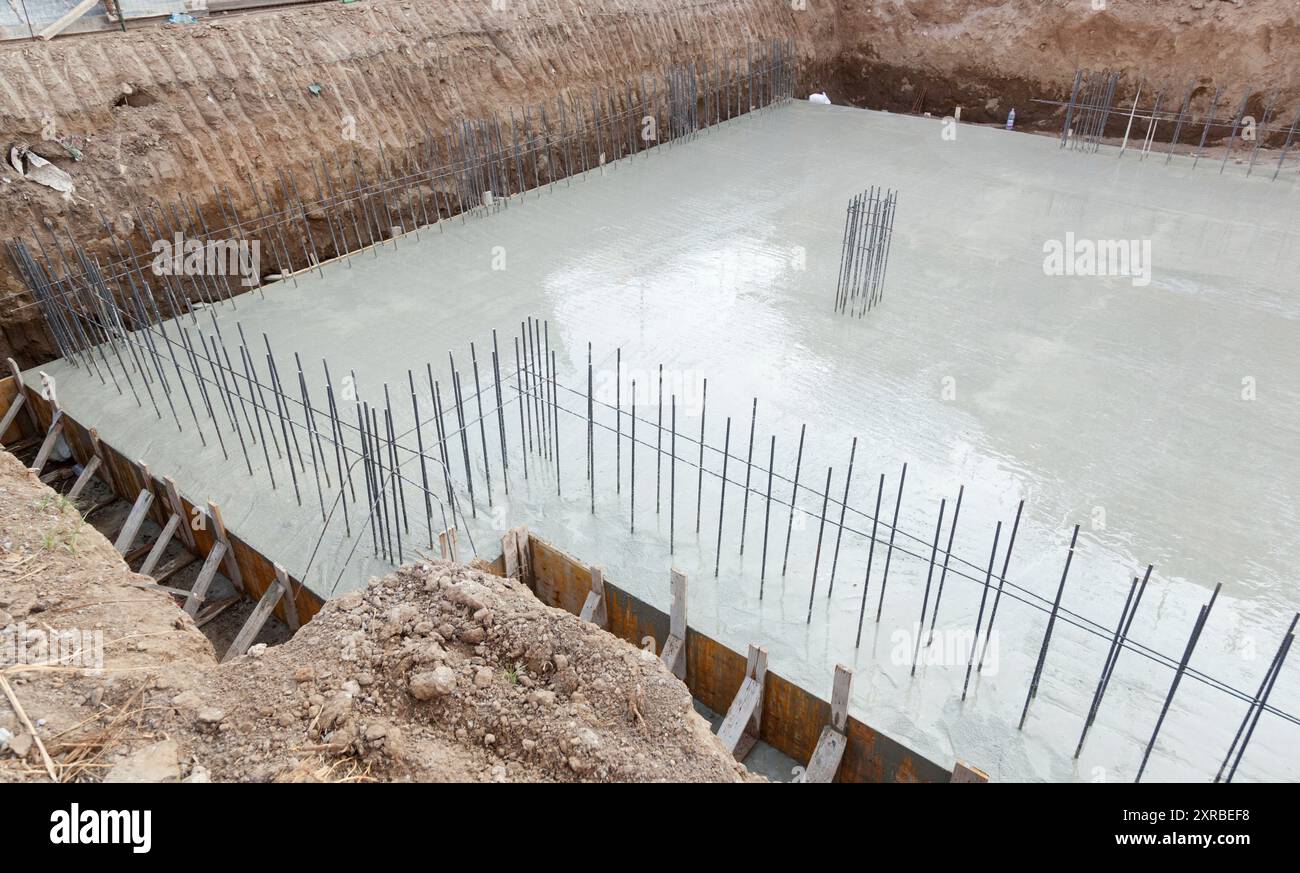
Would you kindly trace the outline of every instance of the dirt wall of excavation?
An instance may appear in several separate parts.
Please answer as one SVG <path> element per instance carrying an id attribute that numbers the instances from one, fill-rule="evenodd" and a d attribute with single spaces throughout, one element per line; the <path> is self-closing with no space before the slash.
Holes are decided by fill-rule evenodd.
<path id="1" fill-rule="evenodd" d="M 321 156 L 353 158 L 373 169 L 381 160 L 406 161 L 410 145 L 461 120 L 538 106 L 565 91 L 582 96 L 689 60 L 744 61 L 748 47 L 792 36 L 800 57 L 799 91 L 826 89 L 834 101 L 902 111 L 950 112 L 961 104 L 965 121 L 997 121 L 1014 105 L 1025 127 L 1051 127 L 1058 123 L 1057 108 L 1031 102 L 1034 97 L 1063 97 L 1078 65 L 1124 69 L 1129 75 L 1117 98 L 1144 75 L 1181 89 L 1193 78 L 1199 85 L 1194 105 L 1203 109 L 1218 86 L 1234 106 L 1249 85 L 1255 114 L 1275 88 L 1281 115 L 1294 112 L 1300 63 L 1300 24 L 1291 5 L 1185 1 L 1109 2 L 1098 12 L 1085 0 L 1011 0 L 997 4 L 956 0 L 859 4 L 812 0 L 601 0 L 515 0 L 502 12 L 479 0 L 444 0 L 438 3 L 367 0 L 226 15 L 187 26 L 138 26 L 129 31 L 0 46 L 0 145 L 25 144 L 70 174 L 76 189 L 68 196 L 0 170 L 0 238 L 39 236 L 57 264 L 66 229 L 109 262 L 116 245 L 148 246 L 137 211 L 152 204 L 182 202 L 209 228 L 228 223 L 213 191 L 229 189 L 233 209 L 246 215 L 255 209 L 248 179 L 273 187 L 280 174 L 309 186 L 311 164 Z M 54 349 L 8 255 L 0 257 L 0 353 L 29 366 L 51 357 Z"/>

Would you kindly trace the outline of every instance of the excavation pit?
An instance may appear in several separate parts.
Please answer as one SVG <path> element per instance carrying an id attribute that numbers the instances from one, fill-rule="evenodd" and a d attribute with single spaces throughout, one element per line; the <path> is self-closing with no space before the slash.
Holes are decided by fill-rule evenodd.
<path id="1" fill-rule="evenodd" d="M 216 308 L 168 325 L 223 338 L 239 372 L 240 325 L 263 374 L 268 337 L 287 397 L 298 397 L 296 353 L 315 409 L 325 409 L 327 360 L 354 461 L 360 446 L 343 379 L 383 418 L 386 384 L 405 485 L 404 559 L 430 549 L 407 373 L 415 380 L 432 495 L 432 534 L 456 525 L 462 557 L 497 558 L 503 533 L 520 524 L 594 566 L 634 596 L 666 611 L 670 566 L 690 576 L 689 625 L 739 653 L 751 642 L 767 647 L 772 671 L 827 699 L 836 662 L 857 670 L 850 711 L 933 762 L 974 761 L 996 779 L 1134 779 L 1174 670 L 1127 650 L 1079 759 L 1071 756 L 1132 577 L 1156 565 L 1130 640 L 1176 661 L 1210 588 L 1225 584 L 1192 667 L 1250 696 L 1300 599 L 1289 574 L 1300 549 L 1290 538 L 1300 477 L 1289 437 L 1300 429 L 1300 346 L 1293 278 L 1300 270 L 1294 186 L 1129 161 L 1080 160 L 1049 139 L 963 125 L 950 140 L 941 121 L 793 102 L 509 199 L 504 209 L 450 219 Z M 60 361 L 46 366 L 64 409 L 122 453 L 174 478 L 189 500 L 219 502 L 229 528 L 326 599 L 387 570 L 351 501 L 348 537 L 334 486 L 317 493 L 309 461 L 291 473 L 268 429 L 245 457 L 227 429 L 225 460 L 209 428 L 204 448 L 183 406 L 177 424 L 86 372 Z M 867 320 L 840 319 L 832 308 L 846 198 L 878 181 L 900 190 L 886 298 Z M 1145 779 L 1199 779 L 1215 773 L 1248 703 L 1188 676 L 1166 718 Z M 1118 275 L 1047 275 L 1045 244 L 1133 239 L 1150 229 L 1151 270 Z M 1004 522 L 994 581 L 1020 499 L 1025 499 L 989 659 L 961 696 L 995 523 Z M 528 415 L 548 409 L 537 378 L 520 407 L 514 341 L 536 319 L 532 341 L 555 354 L 559 461 L 537 450 L 546 435 Z M 1273 714 L 1261 720 L 1238 778 L 1299 779 L 1292 720 Z M 1023 730 L 1016 730 L 1076 522 L 1083 525 L 1062 600 L 1042 678 Z M 965 485 L 933 642 L 913 647 L 927 576 L 937 586 L 959 487 Z M 880 621 L 875 622 L 888 538 L 870 539 L 880 474 L 885 474 L 880 527 L 888 527 L 904 462 L 908 470 Z M 441 391 L 458 510 L 444 495 L 427 373 Z M 492 353 L 496 330 L 510 495 L 504 491 Z M 592 342 L 594 478 L 587 479 L 587 343 Z M 1284 714 L 1300 710 L 1300 684 L 1282 679 L 1269 703 Z M 770 437 L 776 436 L 766 573 L 761 572 Z M 637 417 L 635 529 L 630 513 L 632 396 Z M 836 546 L 850 447 L 857 438 L 843 537 Z M 457 421 L 448 350 L 460 371 L 465 444 Z M 948 506 L 932 573 L 930 558 L 940 500 Z M 731 420 L 725 503 L 719 487 L 727 420 Z M 477 357 L 484 413 L 481 432 L 469 343 Z M 671 394 L 678 394 L 675 465 L 670 456 Z M 472 511 L 461 454 L 469 445 L 475 493 Z M 325 443 L 318 464 L 338 483 L 334 453 Z M 701 411 L 706 435 L 702 489 L 697 492 Z M 752 466 L 747 461 L 753 398 L 758 398 Z M 657 400 L 660 364 L 665 382 L 661 433 Z M 311 452 L 299 406 L 299 450 Z M 788 508 L 800 468 L 794 522 Z"/>

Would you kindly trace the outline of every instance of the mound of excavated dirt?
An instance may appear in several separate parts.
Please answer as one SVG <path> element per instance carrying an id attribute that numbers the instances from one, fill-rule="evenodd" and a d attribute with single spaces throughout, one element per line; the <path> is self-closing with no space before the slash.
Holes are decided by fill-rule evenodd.
<path id="1" fill-rule="evenodd" d="M 651 653 L 640 651 L 566 612 L 542 605 L 524 585 L 456 565 L 439 562 L 408 567 L 332 602 L 289 643 L 233 662 L 214 677 L 203 703 L 225 710 L 214 744 L 202 753 L 203 763 L 222 778 L 296 778 L 307 774 L 290 753 L 297 746 L 348 757 L 383 778 L 527 780 L 738 780 L 746 773 L 724 750 L 692 707 L 688 692 Z M 196 735 L 202 737 L 205 718 L 199 708 Z"/>
<path id="2" fill-rule="evenodd" d="M 27 651 L 16 664 L 17 646 L 0 647 L 0 673 L 22 712 L 0 693 L 0 781 L 49 780 L 42 747 L 60 781 L 380 780 L 471 781 L 740 781 L 755 779 L 727 753 L 693 709 L 688 692 L 654 657 L 563 611 L 541 604 L 523 584 L 440 561 L 409 566 L 330 603 L 289 641 L 272 649 L 255 645 L 249 654 L 218 667 L 209 643 L 167 594 L 133 587 L 146 579 L 131 572 L 110 544 L 9 454 L 0 452 L 0 624 L 6 642 L 22 638 Z M 62 631 L 79 631 L 86 640 L 101 632 L 102 669 L 78 658 L 86 653 L 48 644 Z"/>

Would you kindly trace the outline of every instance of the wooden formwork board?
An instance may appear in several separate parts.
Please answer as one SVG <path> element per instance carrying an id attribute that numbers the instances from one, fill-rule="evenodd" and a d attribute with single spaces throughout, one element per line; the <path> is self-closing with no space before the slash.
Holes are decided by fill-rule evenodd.
<path id="1" fill-rule="evenodd" d="M 18 382 L 13 376 L 8 376 L 0 380 L 0 419 L 5 415 L 18 394 Z M 27 435 L 24 430 L 25 414 L 20 413 L 4 434 L 0 434 L 0 445 L 10 446 L 20 441 Z"/>
<path id="2" fill-rule="evenodd" d="M 590 568 L 548 543 L 530 535 L 529 540 L 535 593 L 544 603 L 561 608 L 576 615 L 580 614 L 591 586 L 591 573 Z"/>
<path id="3" fill-rule="evenodd" d="M 832 705 L 769 669 L 766 673 L 763 690 L 760 739 L 797 761 L 809 761 L 824 727 L 832 721 Z M 836 779 L 843 782 L 949 782 L 953 773 L 856 719 L 848 717 L 845 734 L 849 740 Z M 746 656 L 688 627 L 686 683 L 694 698 L 716 712 L 726 712 L 745 678 Z M 578 614 L 590 588 L 590 569 L 534 534 L 529 544 L 533 564 L 534 588 L 541 602 Z M 669 615 L 622 590 L 606 576 L 604 580 L 609 632 L 639 647 L 654 639 L 656 654 L 669 635 Z M 503 567 L 499 557 L 492 571 Z M 665 571 L 665 598 L 669 588 Z"/>

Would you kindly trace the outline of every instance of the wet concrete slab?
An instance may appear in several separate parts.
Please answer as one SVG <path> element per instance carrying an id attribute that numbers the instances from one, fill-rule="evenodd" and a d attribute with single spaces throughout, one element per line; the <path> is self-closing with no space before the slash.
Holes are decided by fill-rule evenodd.
<path id="1" fill-rule="evenodd" d="M 1142 652 L 1125 652 L 1080 759 L 1071 755 L 1131 579 L 1152 562 L 1156 569 L 1130 636 L 1143 647 L 1177 658 L 1211 589 L 1224 585 L 1191 666 L 1253 694 L 1300 599 L 1295 577 L 1300 399 L 1300 221 L 1296 185 L 1207 168 L 1060 152 L 1054 140 L 962 125 L 950 141 L 940 121 L 794 103 L 515 200 L 495 214 L 448 222 L 251 297 L 215 313 L 233 355 L 239 322 L 256 348 L 268 334 L 283 378 L 300 352 L 316 407 L 324 408 L 321 358 L 329 360 L 336 389 L 352 369 L 360 399 L 380 404 L 387 383 L 403 447 L 415 448 L 407 369 L 416 379 L 426 448 L 434 444 L 425 363 L 448 396 L 449 348 L 472 395 L 471 340 L 489 402 L 493 328 L 502 354 L 511 494 L 504 493 L 495 413 L 485 423 L 493 502 L 488 507 L 476 407 L 470 410 L 477 505 L 462 537 L 492 559 L 501 531 L 521 523 L 665 609 L 670 565 L 690 574 L 690 624 L 741 651 L 753 640 L 769 648 L 771 668 L 828 698 L 835 662 L 857 669 L 851 711 L 934 760 L 964 759 L 999 779 L 1132 780 L 1174 673 Z M 83 373 L 53 364 L 63 406 L 113 444 L 177 479 L 184 493 L 220 501 L 229 526 L 329 597 L 384 571 L 357 519 L 347 539 L 332 490 L 317 499 L 310 463 L 299 470 L 300 508 L 285 465 L 269 447 L 277 488 L 270 490 L 260 446 L 249 445 L 251 476 L 228 430 L 229 462 L 185 432 Z M 859 320 L 833 312 L 845 206 L 871 184 L 900 190 L 884 305 Z M 1199 680 L 1183 681 L 1144 779 L 1212 779 L 1247 704 Z M 526 317 L 544 318 L 560 369 L 560 489 L 553 461 L 531 453 L 524 481 L 513 341 Z M 1072 240 L 1150 240 L 1151 276 L 1045 275 L 1045 244 Z M 988 659 L 960 701 L 995 523 L 1005 523 L 997 568 L 1019 500 L 1026 501 Z M 960 485 L 963 501 L 935 632 L 912 677 L 915 632 L 927 577 L 939 500 L 948 500 L 941 551 Z M 1272 713 L 1261 719 L 1238 779 L 1300 779 L 1292 747 L 1299 725 Z M 1022 732 L 1016 729 L 1075 522 L 1083 525 L 1038 695 Z M 869 556 L 879 474 L 884 473 L 883 518 L 890 519 L 902 463 L 909 468 L 880 622 L 875 622 L 886 542 Z M 587 343 L 591 342 L 596 400 L 623 405 L 621 454 L 616 456 L 613 411 L 597 403 L 594 515 L 585 471 Z M 656 509 L 657 384 L 664 365 L 664 429 L 678 395 L 676 486 L 665 429 Z M 406 549 L 428 548 L 422 496 L 408 486 Z M 637 398 L 636 532 L 629 534 L 631 381 Z M 1300 712 L 1300 673 L 1283 671 L 1270 703 Z M 696 534 L 698 440 L 704 377 L 708 379 L 705 467 Z M 731 418 L 722 548 L 718 536 L 720 451 Z M 843 538 L 836 527 L 852 441 L 858 439 Z M 758 398 L 748 511 L 743 496 L 753 398 Z M 794 518 L 788 510 L 801 426 L 807 425 Z M 765 466 L 775 436 L 776 475 L 768 513 Z M 860 644 L 856 642 L 868 558 L 873 562 Z M 469 513 L 459 442 L 449 453 Z M 827 525 L 820 524 L 828 466 L 833 468 Z M 420 482 L 413 455 L 403 454 L 404 474 Z"/>

